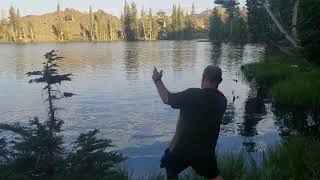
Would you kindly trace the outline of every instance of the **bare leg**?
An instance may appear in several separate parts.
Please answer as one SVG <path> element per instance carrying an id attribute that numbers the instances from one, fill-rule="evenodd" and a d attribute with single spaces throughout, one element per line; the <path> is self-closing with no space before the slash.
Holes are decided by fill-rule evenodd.
<path id="1" fill-rule="evenodd" d="M 214 180 L 224 180 L 222 176 L 218 176 L 213 179 Z"/>
<path id="2" fill-rule="evenodd" d="M 169 176 L 171 177 L 167 176 L 167 180 L 179 180 L 179 179 L 178 175 L 174 175 L 176 176 Z"/>

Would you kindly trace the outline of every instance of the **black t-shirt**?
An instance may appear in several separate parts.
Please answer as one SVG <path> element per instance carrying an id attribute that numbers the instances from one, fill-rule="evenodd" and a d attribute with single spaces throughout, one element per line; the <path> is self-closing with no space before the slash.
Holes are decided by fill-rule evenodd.
<path id="1" fill-rule="evenodd" d="M 213 155 L 219 134 L 220 130 L 220 125 L 222 117 L 225 112 L 227 104 L 227 101 L 225 97 L 220 91 L 212 89 L 204 89 L 192 88 L 181 92 L 169 94 L 168 100 L 168 104 L 176 109 L 180 109 L 180 116 L 178 121 L 175 135 L 170 145 L 170 151 L 178 156 L 189 158 L 194 158 Z"/>

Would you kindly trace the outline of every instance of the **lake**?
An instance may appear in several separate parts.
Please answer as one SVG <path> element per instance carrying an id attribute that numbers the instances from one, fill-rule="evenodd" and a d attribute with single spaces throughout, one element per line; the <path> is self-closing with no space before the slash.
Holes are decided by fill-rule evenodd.
<path id="1" fill-rule="evenodd" d="M 210 64 L 219 65 L 223 71 L 223 81 L 219 89 L 224 93 L 228 100 L 228 108 L 222 122 L 221 133 L 218 144 L 219 151 L 225 152 L 246 150 L 250 152 L 260 153 L 269 144 L 273 144 L 279 141 L 280 137 L 278 132 L 277 119 L 274 114 L 270 100 L 264 98 L 264 96 L 254 83 L 250 83 L 245 80 L 240 69 L 241 65 L 261 60 L 264 56 L 264 46 L 253 44 L 212 44 L 208 42 L 186 41 L 154 41 L 152 42 L 123 42 L 101 43 L 23 44 L 0 44 L 0 122 L 13 123 L 18 122 L 27 123 L 32 117 L 39 116 L 43 121 L 46 117 L 46 106 L 43 102 L 41 91 L 42 84 L 28 84 L 29 79 L 24 73 L 34 70 L 39 70 L 44 59 L 43 55 L 53 49 L 57 49 L 60 55 L 65 57 L 60 63 L 62 72 L 73 74 L 72 81 L 64 84 L 60 89 L 78 94 L 72 98 L 58 102 L 58 106 L 64 109 L 57 113 L 65 122 L 63 128 L 66 142 L 70 142 L 82 132 L 97 128 L 101 131 L 100 137 L 112 139 L 116 149 L 122 152 L 130 158 L 126 163 L 128 169 L 134 171 L 133 176 L 140 176 L 159 169 L 159 159 L 174 134 L 179 112 L 162 103 L 151 78 L 154 66 L 164 70 L 163 80 L 170 91 L 175 92 L 184 90 L 191 87 L 200 87 L 203 69 Z"/>

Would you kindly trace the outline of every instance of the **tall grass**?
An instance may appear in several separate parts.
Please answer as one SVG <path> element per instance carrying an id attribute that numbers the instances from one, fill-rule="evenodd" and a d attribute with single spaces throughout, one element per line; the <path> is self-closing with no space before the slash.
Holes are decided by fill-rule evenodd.
<path id="1" fill-rule="evenodd" d="M 245 74 L 249 80 L 253 78 L 262 86 L 266 87 L 271 89 L 271 94 L 275 104 L 288 107 L 294 107 L 306 109 L 310 110 L 311 108 L 315 112 L 320 112 L 320 68 L 317 66 L 309 63 L 303 59 L 295 57 L 278 57 L 276 58 L 268 58 L 264 61 L 243 66 L 242 69 Z"/>
<path id="2" fill-rule="evenodd" d="M 282 180 L 287 180 L 291 179 L 298 180 L 316 180 L 320 179 L 320 141 L 314 138 L 306 137 L 292 137 L 282 144 L 269 148 L 264 154 L 263 160 L 259 164 L 253 160 L 250 160 L 251 158 L 249 153 L 235 153 L 225 154 L 218 157 L 218 162 L 221 173 L 225 180 L 273 180 L 277 179 Z M 205 178 L 198 176 L 193 170 L 190 173 L 180 176 L 180 180 L 205 180 Z M 163 174 L 160 175 L 146 178 L 148 180 L 161 180 L 165 178 Z"/>

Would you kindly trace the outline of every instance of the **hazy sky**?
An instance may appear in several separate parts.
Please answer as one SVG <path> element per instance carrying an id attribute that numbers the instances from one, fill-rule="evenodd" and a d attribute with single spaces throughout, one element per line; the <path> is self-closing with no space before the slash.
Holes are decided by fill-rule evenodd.
<path id="1" fill-rule="evenodd" d="M 124 2 L 124 0 L 0 0 L 0 9 L 6 10 L 12 5 L 20 9 L 21 15 L 36 14 L 42 14 L 47 12 L 51 12 L 55 10 L 58 2 L 60 2 L 60 4 L 63 9 L 67 7 L 77 9 L 83 11 L 88 11 L 90 5 L 92 5 L 94 10 L 102 9 L 114 15 L 119 16 L 121 12 Z M 146 8 L 150 7 L 156 11 L 161 9 L 167 12 L 169 12 L 173 4 L 177 4 L 180 3 L 183 8 L 190 10 L 193 2 L 195 2 L 197 13 L 207 9 L 213 7 L 213 0 L 128 0 L 128 2 L 134 1 L 137 5 L 139 9 L 143 6 Z M 245 4 L 245 0 L 239 0 L 242 6 Z"/>

